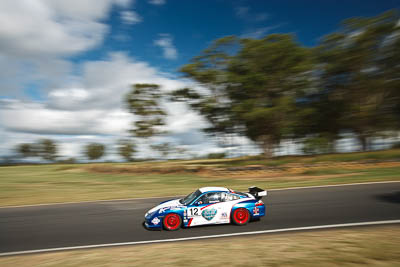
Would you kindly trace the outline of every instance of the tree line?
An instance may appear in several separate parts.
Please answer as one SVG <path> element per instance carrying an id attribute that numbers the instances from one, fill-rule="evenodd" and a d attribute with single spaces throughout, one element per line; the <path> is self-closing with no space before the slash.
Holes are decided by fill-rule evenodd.
<path id="1" fill-rule="evenodd" d="M 212 44 L 180 69 L 186 78 L 194 80 L 202 89 L 190 88 L 178 89 L 168 96 L 169 100 L 185 102 L 207 120 L 210 126 L 204 130 L 209 134 L 221 137 L 232 135 L 246 136 L 260 146 L 265 156 L 271 157 L 274 150 L 283 140 L 302 140 L 304 153 L 317 153 L 332 152 L 342 132 L 351 132 L 358 139 L 363 151 L 368 150 L 372 139 L 379 136 L 384 137 L 398 132 L 400 124 L 400 22 L 397 10 L 392 10 L 375 17 L 365 18 L 360 17 L 344 20 L 339 30 L 326 36 L 314 47 L 306 47 L 299 44 L 293 34 L 270 34 L 261 39 L 241 38 L 233 35 L 215 40 Z M 153 129 L 163 125 L 163 112 L 158 108 L 160 95 L 157 85 L 140 84 L 135 86 L 127 101 L 132 112 L 143 118 L 135 123 L 134 136 L 147 138 L 157 132 Z"/>
<path id="2" fill-rule="evenodd" d="M 69 162 L 74 163 L 75 159 L 72 158 L 68 159 L 59 159 L 63 156 L 59 154 L 59 147 L 57 143 L 50 139 L 41 139 L 33 143 L 22 143 L 17 145 L 15 150 L 21 158 L 37 158 L 45 161 L 54 162 L 56 161 L 61 162 Z M 116 153 L 123 159 L 128 162 L 134 161 L 137 151 L 136 144 L 127 139 L 120 139 L 116 145 Z M 88 160 L 98 160 L 105 156 L 106 152 L 106 145 L 94 142 L 93 143 L 89 143 L 83 146 L 82 153 Z M 187 152 L 183 147 L 175 146 L 167 142 L 164 143 L 154 144 L 150 146 L 152 150 L 157 152 L 161 157 L 166 158 L 171 155 L 182 154 Z"/>
<path id="3" fill-rule="evenodd" d="M 36 142 L 32 143 L 22 143 L 17 145 L 16 150 L 17 154 L 23 158 L 39 158 L 43 160 L 53 162 L 57 161 L 60 157 L 58 146 L 56 142 L 50 139 L 41 139 Z M 83 147 L 83 153 L 87 158 L 89 160 L 96 160 L 102 158 L 105 154 L 106 150 L 106 146 L 103 144 L 94 142 L 87 144 Z M 134 155 L 137 151 L 136 150 L 135 144 L 128 140 L 119 140 L 117 144 L 117 152 L 121 157 L 127 161 L 132 161 Z M 71 159 L 65 160 L 61 160 L 64 161 L 74 163 L 76 159 Z"/>

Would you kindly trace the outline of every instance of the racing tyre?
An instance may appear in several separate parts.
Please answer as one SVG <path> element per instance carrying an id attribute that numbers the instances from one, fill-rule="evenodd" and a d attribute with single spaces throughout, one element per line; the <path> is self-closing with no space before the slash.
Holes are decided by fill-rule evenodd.
<path id="1" fill-rule="evenodd" d="M 239 208 L 235 210 L 232 215 L 232 222 L 237 225 L 246 225 L 249 221 L 250 219 L 250 215 L 248 210 L 244 208 Z"/>
<path id="2" fill-rule="evenodd" d="M 169 231 L 174 231 L 179 229 L 181 225 L 182 222 L 180 217 L 178 214 L 174 213 L 169 213 L 171 214 L 168 214 L 164 217 L 163 222 L 164 229 L 168 230 Z"/>

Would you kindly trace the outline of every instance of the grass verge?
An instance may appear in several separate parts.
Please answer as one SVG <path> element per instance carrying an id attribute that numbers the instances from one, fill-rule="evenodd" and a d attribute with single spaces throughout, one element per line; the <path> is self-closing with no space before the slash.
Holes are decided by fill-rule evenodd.
<path id="1" fill-rule="evenodd" d="M 244 191 L 250 186 L 255 185 L 268 189 L 292 187 L 368 182 L 400 180 L 400 167 L 392 167 L 369 169 L 353 169 L 349 170 L 327 169 L 306 171 L 296 175 L 288 173 L 277 176 L 268 176 L 268 174 L 257 177 L 204 176 L 196 174 L 184 173 L 159 174 L 111 173 L 100 173 L 89 171 L 87 165 L 48 165 L 0 167 L 0 206 L 71 202 L 128 198 L 166 196 L 170 196 L 187 194 L 202 186 L 222 186 Z"/>
<path id="2" fill-rule="evenodd" d="M 363 265 L 378 266 L 400 266 L 399 248 L 400 244 L 400 225 L 380 226 L 292 233 L 227 238 L 159 244 L 143 245 L 71 251 L 4 257 L 0 258 L 1 266 L 135 266 L 269 266 L 359 266 Z"/>
<path id="3" fill-rule="evenodd" d="M 307 164 L 311 163 L 328 162 L 343 162 L 366 161 L 375 161 L 396 160 L 400 160 L 400 149 L 392 149 L 388 150 L 377 151 L 367 152 L 338 153 L 331 154 L 327 154 L 304 156 L 281 156 L 275 157 L 271 159 L 266 159 L 261 156 L 252 156 L 228 160 L 223 159 L 219 160 L 208 160 L 196 161 L 192 164 L 214 165 L 231 166 L 262 165 L 269 166 L 279 166 L 292 163 L 303 163 Z"/>

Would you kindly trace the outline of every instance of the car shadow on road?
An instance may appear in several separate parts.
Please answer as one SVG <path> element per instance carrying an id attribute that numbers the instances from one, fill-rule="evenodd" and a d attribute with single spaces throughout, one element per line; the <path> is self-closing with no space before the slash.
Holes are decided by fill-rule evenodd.
<path id="1" fill-rule="evenodd" d="M 398 191 L 393 193 L 387 194 L 377 195 L 376 198 L 381 201 L 389 202 L 391 203 L 400 204 L 400 191 Z"/>
<path id="2" fill-rule="evenodd" d="M 204 225 L 200 225 L 189 227 L 181 227 L 181 230 L 186 230 L 195 228 L 196 229 L 219 227 L 225 227 L 229 226 L 234 227 L 242 227 L 242 226 L 231 224 L 227 223 L 229 224 L 214 224 Z M 144 221 L 142 224 L 142 226 L 145 230 L 152 231 L 159 231 L 164 230 L 159 228 L 157 229 L 147 228 L 145 225 Z M 256 224 L 260 222 L 260 221 L 259 217 L 258 219 L 254 219 L 249 221 L 248 224 Z"/>

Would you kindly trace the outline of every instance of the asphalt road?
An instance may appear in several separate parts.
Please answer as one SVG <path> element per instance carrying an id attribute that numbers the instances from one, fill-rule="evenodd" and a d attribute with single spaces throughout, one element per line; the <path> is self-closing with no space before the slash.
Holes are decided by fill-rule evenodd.
<path id="1" fill-rule="evenodd" d="M 267 216 L 256 222 L 252 222 L 245 226 L 223 225 L 188 228 L 173 232 L 161 231 L 148 231 L 142 227 L 144 213 L 149 209 L 165 199 L 140 199 L 134 200 L 71 204 L 9 208 L 0 208 L 0 253 L 29 250 L 110 243 L 165 239 L 265 230 L 320 225 L 344 223 L 400 219 L 400 183 L 387 183 L 383 184 L 372 184 L 319 188 L 273 191 L 269 191 L 268 197 L 263 199 L 267 208 Z"/>

